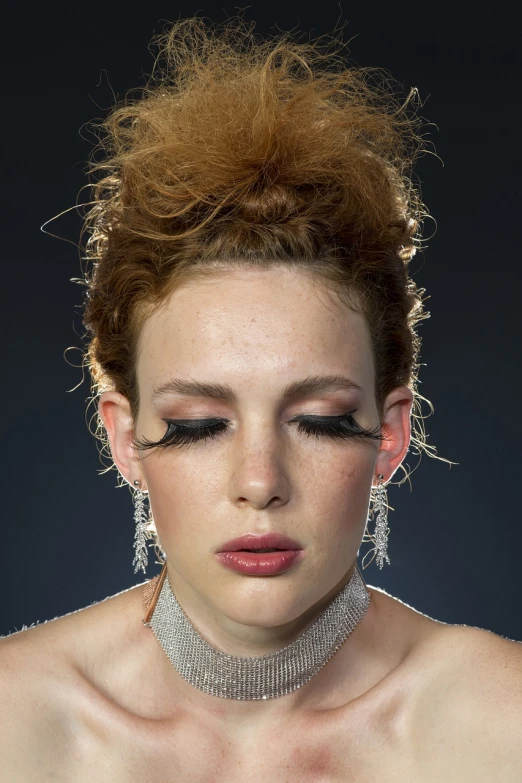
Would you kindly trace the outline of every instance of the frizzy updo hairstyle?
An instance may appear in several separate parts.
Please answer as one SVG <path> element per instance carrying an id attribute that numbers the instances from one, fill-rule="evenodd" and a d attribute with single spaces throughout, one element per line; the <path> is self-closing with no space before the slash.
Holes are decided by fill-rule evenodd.
<path id="1" fill-rule="evenodd" d="M 230 20 L 217 31 L 197 17 L 176 22 L 154 38 L 160 49 L 149 81 L 137 98 L 125 97 L 100 124 L 103 133 L 90 161 L 92 205 L 84 217 L 85 257 L 91 268 L 85 272 L 86 297 L 83 322 L 90 336 L 84 358 L 92 376 L 92 402 L 106 389 L 116 390 L 128 399 L 134 421 L 138 420 L 139 400 L 136 369 L 140 332 L 145 321 L 185 281 L 198 279 L 222 269 L 287 267 L 300 270 L 323 283 L 336 296 L 364 314 L 369 327 L 376 370 L 376 404 L 381 417 L 386 396 L 397 386 L 408 384 L 414 395 L 412 444 L 434 457 L 435 449 L 426 445 L 420 401 L 425 399 L 416 391 L 420 340 L 415 326 L 430 314 L 423 310 L 423 291 L 409 278 L 407 266 L 420 245 L 419 228 L 427 214 L 410 177 L 413 162 L 420 150 L 419 117 L 405 113 L 417 92 L 413 87 L 403 104 L 396 98 L 387 75 L 380 82 L 378 69 L 353 66 L 318 40 L 301 44 L 283 33 L 269 40 L 259 39 L 241 19 Z M 107 435 L 98 414 L 96 434 L 107 448 Z M 93 160 L 101 149 L 102 161 Z"/>

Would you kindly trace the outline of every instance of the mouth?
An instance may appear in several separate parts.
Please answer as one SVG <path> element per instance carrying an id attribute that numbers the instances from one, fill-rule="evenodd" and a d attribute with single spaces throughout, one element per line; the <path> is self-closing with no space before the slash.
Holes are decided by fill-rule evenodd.
<path id="1" fill-rule="evenodd" d="M 276 548 L 265 548 L 263 549 L 246 549 L 234 550 L 237 551 L 243 552 L 258 553 L 266 553 L 280 551 L 287 551 L 282 549 Z"/>
<path id="2" fill-rule="evenodd" d="M 300 549 L 280 549 L 272 547 L 267 547 L 260 549 L 243 549 L 218 552 L 215 556 L 222 566 L 243 575 L 259 577 L 278 575 L 298 566 L 305 556 L 305 552 Z"/>
<path id="3" fill-rule="evenodd" d="M 224 543 L 215 550 L 216 553 L 231 552 L 266 553 L 281 551 L 285 551 L 302 550 L 304 547 L 297 541 L 287 536 L 277 532 L 262 534 L 247 534 Z"/>

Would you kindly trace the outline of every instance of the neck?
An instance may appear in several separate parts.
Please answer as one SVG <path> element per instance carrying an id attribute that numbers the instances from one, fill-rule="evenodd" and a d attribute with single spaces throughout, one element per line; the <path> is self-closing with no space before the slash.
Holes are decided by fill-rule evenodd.
<path id="1" fill-rule="evenodd" d="M 256 626 L 248 626 L 236 623 L 223 616 L 221 626 L 217 625 L 215 612 L 208 613 L 208 605 L 189 588 L 192 598 L 185 600 L 185 584 L 182 579 L 178 587 L 179 575 L 171 570 L 166 562 L 160 574 L 146 583 L 143 592 L 143 606 L 144 610 L 143 625 L 149 626 L 164 582 L 167 577 L 177 599 L 193 625 L 215 649 L 220 650 L 228 654 L 240 657 L 258 657 L 277 652 L 289 644 L 298 636 L 303 633 L 326 608 L 350 580 L 356 567 L 355 561 L 349 570 L 337 584 L 318 601 L 294 620 L 278 625 L 272 625 L 268 627 Z M 201 619 L 193 620 L 196 616 Z"/>
<path id="2" fill-rule="evenodd" d="M 260 699 L 270 699 L 273 706 L 268 707 L 265 700 L 263 715 L 286 714 L 305 699 L 317 700 L 318 692 L 323 700 L 332 690 L 324 686 L 330 681 L 337 691 L 342 678 L 332 676 L 349 649 L 352 657 L 358 645 L 351 637 L 370 610 L 367 592 L 354 563 L 342 580 L 317 602 L 294 620 L 278 625 L 273 623 L 273 603 L 269 606 L 271 626 L 237 624 L 227 617 L 228 623 L 216 622 L 216 615 L 201 610 L 200 601 L 192 601 L 190 610 L 179 586 L 175 588 L 177 573 L 173 579 L 163 571 L 164 581 L 154 612 L 151 623 L 154 633 L 173 664 L 167 674 L 167 680 L 173 679 L 177 692 L 177 705 L 182 692 L 193 710 L 201 700 L 206 714 L 232 715 L 255 711 Z M 272 653 L 277 656 L 273 663 L 261 662 L 262 677 L 253 661 L 246 661 L 244 670 L 232 662 L 236 657 L 258 658 Z M 277 657 L 278 651 L 295 641 L 291 652 Z M 216 684 L 207 693 L 207 677 Z M 178 629 L 181 636 L 171 635 L 171 628 Z M 199 642 L 186 635 L 195 631 Z M 231 672 L 221 679 L 216 672 Z M 230 701 L 240 702 L 238 707 L 230 706 Z M 288 595 L 287 584 L 284 589 L 280 596 Z M 304 633 L 312 623 L 311 635 Z M 288 617 L 288 607 L 283 606 L 283 611 Z M 232 695 L 223 700 L 224 693 Z M 184 640 L 181 644 L 175 638 Z"/>
<path id="3" fill-rule="evenodd" d="M 323 668 L 304 686 L 284 696 L 264 701 L 225 699 L 208 694 L 190 684 L 176 671 L 149 629 L 142 628 L 144 648 L 140 655 L 145 681 L 154 672 L 151 694 L 156 719 L 178 725 L 180 714 L 223 733 L 232 732 L 236 734 L 257 732 L 266 729 L 271 731 L 292 715 L 309 716 L 347 708 L 382 678 L 390 667 L 387 660 L 388 653 L 382 640 L 378 638 L 380 623 L 377 619 L 378 608 L 374 598 L 379 594 L 370 589 L 370 603 L 367 611 L 349 637 Z"/>

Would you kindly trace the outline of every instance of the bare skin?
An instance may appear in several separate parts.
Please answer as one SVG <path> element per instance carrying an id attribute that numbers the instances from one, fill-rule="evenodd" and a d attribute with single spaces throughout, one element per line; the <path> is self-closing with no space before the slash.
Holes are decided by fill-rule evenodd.
<path id="1" fill-rule="evenodd" d="M 157 658 L 158 645 L 150 629 L 142 626 L 141 586 L 125 591 L 98 604 L 0 640 L 0 687 L 3 708 L 0 712 L 1 783 L 85 783 L 164 783 L 168 781 L 200 783 L 270 779 L 276 783 L 346 782 L 369 783 L 379 780 L 422 783 L 455 781 L 461 783 L 519 783 L 522 768 L 521 739 L 522 656 L 521 645 L 483 630 L 442 624 L 418 612 L 370 584 L 371 607 L 347 641 L 322 671 L 302 689 L 301 700 L 288 709 L 288 696 L 274 701 L 278 707 L 267 722 L 226 724 L 226 701 L 205 695 L 207 709 L 198 712 L 186 708 L 186 689 L 193 689 L 176 674 L 167 658 Z M 364 648 L 367 658 L 357 663 L 356 651 Z"/>
<path id="2" fill-rule="evenodd" d="M 409 448 L 412 393 L 406 386 L 393 389 L 385 400 L 382 419 L 377 414 L 373 357 L 368 329 L 361 314 L 332 300 L 300 273 L 278 269 L 230 271 L 177 290 L 163 308 L 149 317 L 142 332 L 137 363 L 141 410 L 134 423 L 126 398 L 113 391 L 104 392 L 99 403 L 117 469 L 128 483 L 139 480 L 149 496 L 175 595 L 204 637 L 217 648 L 235 655 L 259 656 L 286 646 L 324 607 L 351 576 L 365 528 L 370 491 L 380 473 L 387 483 L 400 466 Z M 522 645 L 478 629 L 446 626 L 372 587 L 369 610 L 331 661 L 303 688 L 268 702 L 218 699 L 191 686 L 177 674 L 150 630 L 142 625 L 142 587 L 138 586 L 70 615 L 0 640 L 0 698 L 7 707 L 0 714 L 0 783 L 43 781 L 234 783 L 268 778 L 275 783 L 439 781 L 519 783 L 522 776 Z M 225 569 L 214 554 L 226 540 L 244 534 L 276 531 L 298 539 L 305 556 L 289 572 L 271 577 L 244 576 Z M 196 443 L 137 453 L 132 438 L 156 440 L 164 436 L 166 420 L 224 420 L 228 427 L 219 436 Z M 296 427 L 296 417 L 331 419 L 350 412 L 367 432 L 380 423 L 385 439 L 307 435 Z M 173 378 L 229 387 L 229 396 L 181 393 L 179 386 L 156 398 L 153 391 Z M 344 376 L 350 383 L 287 397 L 283 390 L 311 376 Z"/>

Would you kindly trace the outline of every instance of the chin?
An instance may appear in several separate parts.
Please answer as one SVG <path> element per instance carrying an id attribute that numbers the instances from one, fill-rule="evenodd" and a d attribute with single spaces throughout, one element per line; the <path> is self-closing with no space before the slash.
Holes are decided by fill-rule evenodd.
<path id="1" fill-rule="evenodd" d="M 243 588 L 236 585 L 229 591 L 211 594 L 212 603 L 220 613 L 233 622 L 243 625 L 259 628 L 268 628 L 280 626 L 293 622 L 298 618 L 320 599 L 320 595 L 307 598 L 303 586 L 296 583 L 292 585 L 289 579 L 282 580 L 272 577 L 262 579 L 263 585 L 259 585 L 260 580 L 256 580 L 257 584 Z"/>

